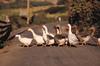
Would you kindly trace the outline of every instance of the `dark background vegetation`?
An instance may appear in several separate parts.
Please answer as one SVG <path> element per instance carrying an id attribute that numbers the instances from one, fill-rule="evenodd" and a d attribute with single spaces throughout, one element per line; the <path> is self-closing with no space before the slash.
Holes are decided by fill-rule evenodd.
<path id="1" fill-rule="evenodd" d="M 70 6 L 69 7 L 67 6 L 69 5 L 68 0 L 57 0 L 57 3 L 55 4 L 51 2 L 48 1 L 50 0 L 41 1 L 43 0 L 37 1 L 33 0 L 29 0 L 31 1 L 30 4 L 30 8 L 34 7 L 49 6 L 51 6 L 47 9 L 42 9 L 31 13 L 31 15 L 34 15 L 36 13 L 40 14 L 34 18 L 34 23 L 41 23 L 54 22 L 56 21 L 55 17 L 61 16 L 62 17 L 67 17 L 67 16 L 69 17 L 74 16 L 72 19 L 76 19 L 75 14 L 73 13 L 78 12 L 79 16 L 80 14 L 81 19 L 78 21 L 82 21 L 83 22 L 82 24 L 83 26 L 83 23 L 88 25 L 89 26 L 95 25 L 98 29 L 99 28 L 100 22 L 99 23 L 100 19 L 100 4 L 99 6 L 100 1 L 98 0 L 74 0 L 72 1 Z M 1 10 L 8 9 L 15 9 L 22 8 L 26 8 L 27 1 L 25 0 L 15 0 L 14 2 L 4 3 L 1 2 L 0 4 L 0 8 Z M 18 21 L 19 23 L 19 25 L 22 21 L 25 22 L 25 20 L 21 19 L 18 14 L 17 17 L 14 13 L 13 15 L 10 16 L 13 17 L 11 16 L 15 17 L 17 19 L 14 21 Z M 70 7 L 71 8 L 71 12 L 72 14 L 70 16 L 65 13 L 69 10 L 67 9 Z M 53 17 L 48 17 L 47 14 L 54 15 Z M 62 6 L 58 7 L 60 6 L 58 5 L 64 5 Z M 72 23 L 74 23 L 73 20 L 72 21 Z M 53 1 L 56 2 L 56 0 Z M 66 15 L 61 15 L 64 14 Z M 61 18 L 63 19 L 65 18 L 63 18 Z M 67 20 L 65 20 L 67 21 L 69 20 Z M 31 17 L 30 18 L 31 20 Z M 66 18 L 67 19 L 69 18 Z"/>

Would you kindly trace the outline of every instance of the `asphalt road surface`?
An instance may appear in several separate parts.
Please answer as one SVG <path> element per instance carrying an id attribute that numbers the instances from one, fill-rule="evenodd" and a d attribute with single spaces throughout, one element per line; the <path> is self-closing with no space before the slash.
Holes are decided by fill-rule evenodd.
<path id="1" fill-rule="evenodd" d="M 16 45 L 9 45 L 11 46 L 7 46 L 3 49 L 0 49 L 0 66 L 100 66 L 100 48 L 95 46 L 83 46 L 76 48 L 72 47 L 70 48 L 66 46 L 62 47 L 37 47 L 31 46 L 33 47 L 20 47 Z"/>

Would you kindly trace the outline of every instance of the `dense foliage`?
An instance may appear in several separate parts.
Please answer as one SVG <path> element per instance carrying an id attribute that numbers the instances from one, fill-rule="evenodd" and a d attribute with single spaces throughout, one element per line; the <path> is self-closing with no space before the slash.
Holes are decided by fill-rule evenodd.
<path id="1" fill-rule="evenodd" d="M 95 25 L 99 24 L 100 26 L 99 20 L 100 22 L 100 12 L 99 3 L 97 1 L 93 0 L 94 1 L 90 0 L 84 0 L 78 1 L 80 0 L 74 0 L 71 6 L 71 9 L 72 13 L 70 17 L 71 17 L 72 21 L 73 24 L 76 19 L 77 23 L 78 21 L 82 21 L 82 22 L 86 23 L 91 26 L 91 25 Z"/>
<path id="2" fill-rule="evenodd" d="M 100 27 L 100 6 L 99 8 L 100 4 L 99 6 L 99 1 L 95 0 L 73 0 L 73 2 L 71 6 L 71 16 L 69 16 L 69 22 L 72 24 L 74 24 L 88 28 L 88 27 L 95 26 L 96 28 L 97 33 L 96 31 L 97 35 L 98 36 L 99 36 L 100 30 L 99 31 Z"/>

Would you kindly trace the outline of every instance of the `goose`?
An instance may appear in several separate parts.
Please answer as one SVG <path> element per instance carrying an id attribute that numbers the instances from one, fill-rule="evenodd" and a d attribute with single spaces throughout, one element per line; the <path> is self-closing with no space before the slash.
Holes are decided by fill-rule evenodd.
<path id="1" fill-rule="evenodd" d="M 96 30 L 94 26 L 93 26 L 89 28 L 90 32 L 91 30 L 90 35 L 88 35 L 89 38 L 88 37 L 88 42 L 90 38 L 92 38 L 93 37 Z"/>
<path id="2" fill-rule="evenodd" d="M 93 26 L 89 28 L 90 33 L 89 34 L 85 36 L 80 36 L 82 35 L 78 34 L 80 32 L 77 32 L 77 37 L 79 38 L 80 42 L 82 45 L 86 45 L 90 38 L 92 38 L 95 32 L 95 26 L 94 28 Z M 88 31 L 87 30 L 87 32 L 88 32 Z"/>
<path id="3" fill-rule="evenodd" d="M 46 44 L 46 45 L 50 45 L 50 46 L 54 44 L 55 43 L 54 39 L 55 38 L 51 36 L 46 33 L 45 29 L 42 29 L 43 33 L 43 38 Z"/>
<path id="4" fill-rule="evenodd" d="M 37 35 L 34 31 L 33 29 L 29 28 L 28 27 L 28 31 L 30 31 L 32 33 L 34 41 L 35 40 L 38 46 L 39 45 L 43 45 L 45 42 L 43 38 L 43 36 Z"/>
<path id="5" fill-rule="evenodd" d="M 56 33 L 55 38 L 54 36 L 56 44 L 58 44 L 60 46 L 67 44 L 67 40 L 68 38 L 63 34 L 62 33 L 60 29 L 60 25 L 56 25 L 55 27 Z"/>
<path id="6" fill-rule="evenodd" d="M 42 25 L 44 30 L 45 30 L 46 34 L 52 37 L 54 37 L 54 35 L 48 32 L 48 30 L 46 26 L 47 25 Z"/>
<path id="7" fill-rule="evenodd" d="M 97 43 L 99 47 L 100 45 L 100 38 L 98 38 L 98 43 Z"/>
<path id="8" fill-rule="evenodd" d="M 33 39 L 31 38 L 21 37 L 21 35 L 17 35 L 14 37 L 18 37 L 19 41 L 25 45 L 25 46 L 29 47 L 32 42 Z"/>
<path id="9" fill-rule="evenodd" d="M 71 26 L 72 25 L 68 24 L 69 29 L 68 34 L 68 40 L 70 44 L 70 47 L 72 45 L 76 47 L 76 46 L 79 42 L 77 37 L 74 33 L 73 34 L 71 30 Z"/>

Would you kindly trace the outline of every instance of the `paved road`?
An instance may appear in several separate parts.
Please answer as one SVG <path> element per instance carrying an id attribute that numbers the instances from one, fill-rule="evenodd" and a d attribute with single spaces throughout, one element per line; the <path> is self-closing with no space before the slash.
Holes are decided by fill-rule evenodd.
<path id="1" fill-rule="evenodd" d="M 24 47 L 18 47 L 18 46 L 13 44 L 13 45 L 8 46 L 3 49 L 0 50 L 0 66 L 100 66 L 100 48 L 98 47 L 92 46 L 80 47 L 76 48 L 72 47 L 73 48 L 63 47 L 35 47 L 33 46 L 28 48 L 26 47 L 22 48 Z"/>

